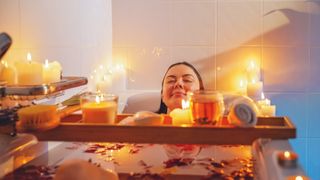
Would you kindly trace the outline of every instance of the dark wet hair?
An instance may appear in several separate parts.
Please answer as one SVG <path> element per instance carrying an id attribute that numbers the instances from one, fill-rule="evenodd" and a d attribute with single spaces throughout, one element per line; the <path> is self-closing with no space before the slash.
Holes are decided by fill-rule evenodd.
<path id="1" fill-rule="evenodd" d="M 200 74 L 193 65 L 187 62 L 183 61 L 184 62 L 178 62 L 171 65 L 169 67 L 164 75 L 163 80 L 162 78 L 162 82 L 161 95 L 163 91 L 163 86 L 166 75 L 171 68 L 178 65 L 184 65 L 189 67 L 193 70 L 197 77 L 199 81 L 200 90 L 204 90 L 204 86 L 203 81 L 200 75 Z M 163 101 L 161 96 L 160 108 L 159 106 L 158 112 L 157 110 L 156 113 L 161 114 L 161 113 L 166 114 L 167 112 L 167 107 Z"/>

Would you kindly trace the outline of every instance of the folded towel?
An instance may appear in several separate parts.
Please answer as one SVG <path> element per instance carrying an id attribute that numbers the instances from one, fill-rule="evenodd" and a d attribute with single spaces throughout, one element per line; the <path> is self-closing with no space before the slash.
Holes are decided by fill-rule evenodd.
<path id="1" fill-rule="evenodd" d="M 245 100 L 241 98 L 234 101 L 231 106 L 227 117 L 230 124 L 241 127 L 251 127 L 256 125 L 257 121 L 257 117 L 258 109 L 254 103 L 255 102 L 251 101 Z"/>

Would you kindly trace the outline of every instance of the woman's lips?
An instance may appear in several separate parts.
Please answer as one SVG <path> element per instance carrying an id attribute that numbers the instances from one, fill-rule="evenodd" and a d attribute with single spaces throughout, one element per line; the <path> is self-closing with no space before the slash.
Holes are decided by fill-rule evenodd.
<path id="1" fill-rule="evenodd" d="M 185 93 L 181 92 L 176 92 L 172 94 L 172 96 L 177 97 L 184 97 L 187 95 Z"/>

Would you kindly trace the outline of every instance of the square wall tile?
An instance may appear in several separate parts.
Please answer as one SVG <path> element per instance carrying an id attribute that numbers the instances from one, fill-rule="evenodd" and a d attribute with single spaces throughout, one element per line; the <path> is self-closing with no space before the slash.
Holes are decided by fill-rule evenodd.
<path id="1" fill-rule="evenodd" d="M 319 106 L 320 108 L 320 94 L 309 94 L 308 99 L 307 109 L 308 111 L 308 137 L 311 138 L 320 138 L 320 130 L 319 132 L 320 123 L 319 119 L 320 115 Z"/>
<path id="2" fill-rule="evenodd" d="M 105 46 L 105 51 L 109 51 L 111 56 L 112 38 L 112 13 L 111 0 L 89 0 L 91 1 L 83 0 L 79 0 L 79 5 L 81 9 L 79 14 L 81 21 L 82 27 L 79 31 L 83 32 L 80 37 L 77 37 L 81 39 L 82 47 L 88 48 L 86 47 L 101 46 Z"/>
<path id="3" fill-rule="evenodd" d="M 309 24 L 308 9 L 308 5 L 307 1 L 300 1 L 296 0 L 286 1 L 267 1 L 265 0 L 263 6 L 263 44 L 266 46 L 280 46 L 278 45 L 289 46 L 298 45 L 300 46 L 308 44 L 308 28 Z"/>
<path id="4" fill-rule="evenodd" d="M 127 89 L 134 90 L 157 90 L 161 89 L 161 83 L 165 73 L 168 67 L 176 61 L 170 60 L 170 48 L 164 47 L 139 47 L 135 48 L 128 48 L 128 59 L 127 63 L 128 67 L 127 71 L 129 79 Z"/>
<path id="5" fill-rule="evenodd" d="M 216 7 L 216 2 L 211 0 L 212 1 L 172 1 L 173 7 L 173 13 L 172 18 L 173 20 L 171 25 L 172 29 L 172 45 L 193 45 L 212 46 L 214 45 L 215 37 L 216 15 L 215 17 L 216 10 L 215 5 Z"/>
<path id="6" fill-rule="evenodd" d="M 319 22 L 320 16 L 320 0 L 316 1 L 309 2 L 310 10 L 310 31 L 309 36 L 310 42 L 310 46 L 315 46 L 319 47 L 320 45 L 320 38 L 319 34 L 320 30 L 320 20 Z"/>
<path id="7" fill-rule="evenodd" d="M 263 65 L 264 87 L 265 91 L 298 92 L 305 92 L 307 84 L 308 78 L 308 61 L 309 63 L 308 56 L 308 49 L 301 47 L 281 47 L 276 48 L 263 48 L 263 56 L 262 61 Z"/>
<path id="8" fill-rule="evenodd" d="M 236 47 L 246 45 L 261 45 L 262 41 L 262 26 L 261 9 L 262 1 L 244 0 L 241 1 L 218 1 L 218 24 L 217 26 L 218 30 L 217 39 L 217 46 L 231 46 Z"/>
<path id="9" fill-rule="evenodd" d="M 310 67 L 308 83 L 308 91 L 311 92 L 320 92 L 320 80 L 319 76 L 320 62 L 320 47 L 318 48 L 311 48 L 310 51 Z"/>
<path id="10" fill-rule="evenodd" d="M 315 138 L 317 139 L 308 139 L 307 144 L 307 168 L 306 166 L 307 175 L 311 177 L 309 178 L 316 180 L 316 179 L 320 179 L 320 170 L 319 172 L 320 166 L 320 158 L 319 154 L 320 144 L 320 138 Z"/>
<path id="11" fill-rule="evenodd" d="M 116 0 L 112 2 L 112 12 L 113 44 L 114 46 L 131 47 L 142 47 L 147 45 L 154 46 L 168 46 L 171 41 L 171 34 L 169 30 L 170 22 L 172 18 L 172 6 L 170 2 L 161 0 Z"/>
<path id="12" fill-rule="evenodd" d="M 0 3 L 0 33 L 5 32 L 9 34 L 12 39 L 13 43 L 12 42 L 11 48 L 19 48 L 21 43 L 20 40 L 20 18 L 19 13 L 20 15 L 19 8 L 19 0 L 1 0 Z"/>
<path id="13" fill-rule="evenodd" d="M 218 47 L 217 50 L 220 53 L 216 55 L 216 62 L 217 90 L 222 91 L 231 91 L 235 92 L 240 90 L 240 83 L 241 79 L 244 83 L 246 80 L 246 70 L 251 60 L 255 61 L 257 65 L 261 64 L 260 59 L 261 61 L 261 48 L 257 47 L 240 47 L 235 49 L 229 50 L 229 51 L 222 47 Z"/>
<path id="14" fill-rule="evenodd" d="M 272 104 L 276 105 L 276 115 L 279 116 L 288 116 L 297 128 L 297 137 L 300 138 L 306 138 L 307 136 L 307 120 L 308 122 L 307 115 L 307 108 L 308 98 L 306 94 L 298 93 L 289 93 L 273 94 L 266 93 L 265 96 L 269 99 L 270 99 Z"/>
<path id="15" fill-rule="evenodd" d="M 305 138 L 299 138 L 290 140 L 289 141 L 294 151 L 295 152 L 297 153 L 299 157 L 298 162 L 306 172 L 307 164 L 307 141 L 309 141 Z"/>
<path id="16" fill-rule="evenodd" d="M 171 60 L 176 61 L 186 61 L 192 64 L 199 72 L 203 80 L 205 89 L 215 89 L 215 63 L 214 48 L 212 47 L 173 47 L 172 50 L 172 55 Z"/>
<path id="17" fill-rule="evenodd" d="M 83 25 L 82 20 L 82 14 L 87 12 L 86 11 L 82 11 L 81 6 L 82 2 L 78 0 L 70 0 L 66 1 L 62 0 L 57 0 L 53 1 L 49 0 L 20 0 L 21 10 L 21 36 L 22 46 L 26 48 L 61 47 L 79 47 L 82 45 L 81 41 Z"/>

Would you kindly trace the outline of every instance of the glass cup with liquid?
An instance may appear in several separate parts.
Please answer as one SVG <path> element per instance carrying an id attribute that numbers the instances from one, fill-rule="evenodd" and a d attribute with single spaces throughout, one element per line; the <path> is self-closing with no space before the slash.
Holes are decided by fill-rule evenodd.
<path id="1" fill-rule="evenodd" d="M 190 106 L 192 113 L 192 119 L 195 124 L 210 124 L 215 125 L 220 123 L 225 109 L 222 94 L 216 91 L 208 90 L 196 90 L 198 91 L 190 92 L 188 94 L 190 102 Z"/>

